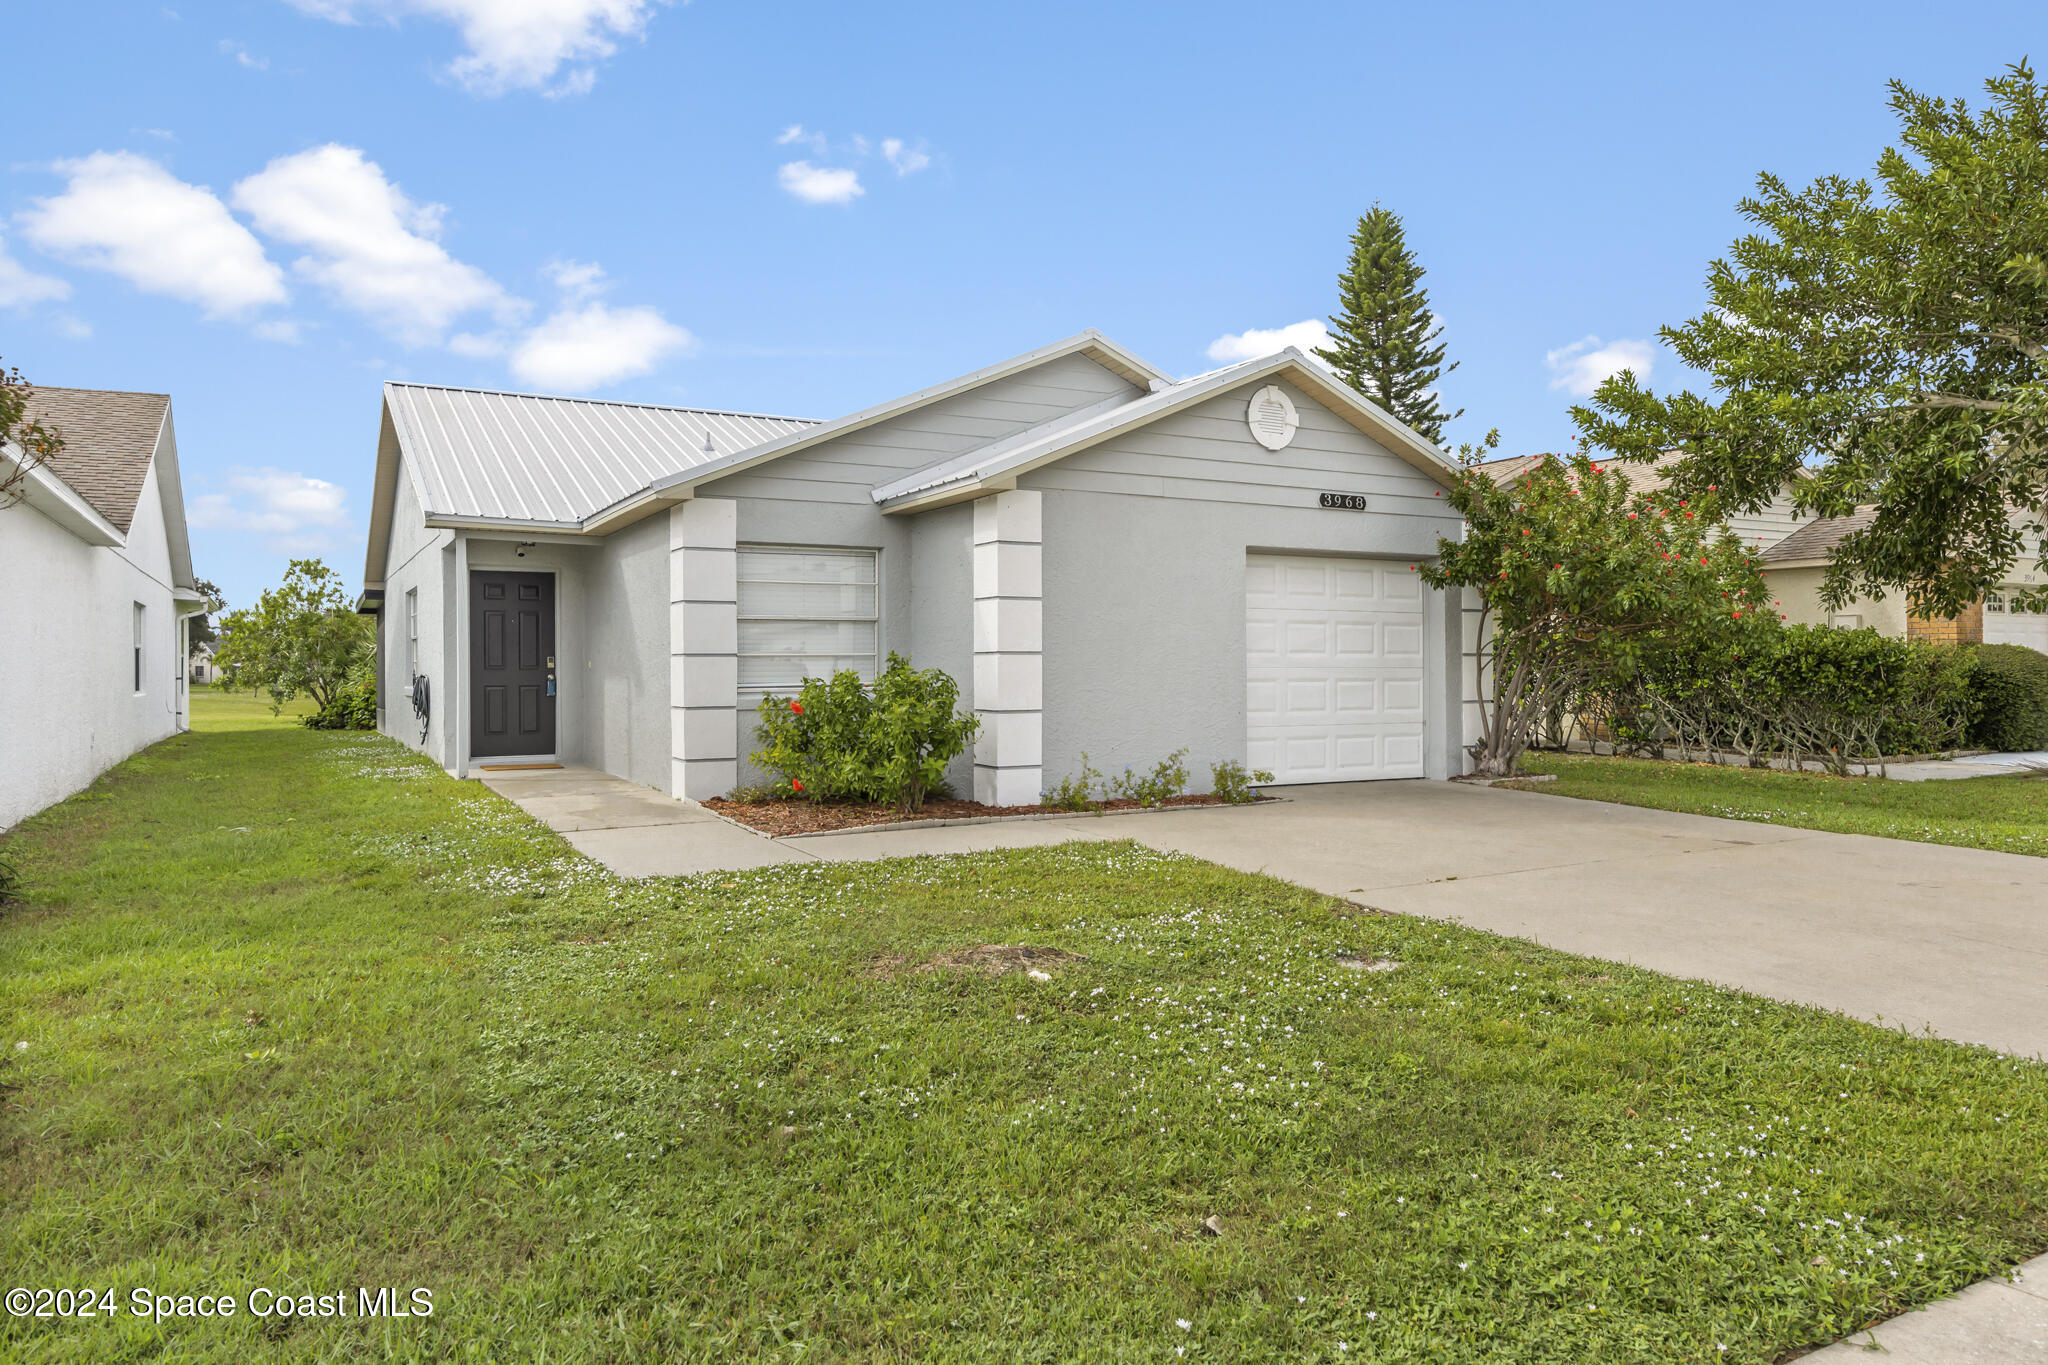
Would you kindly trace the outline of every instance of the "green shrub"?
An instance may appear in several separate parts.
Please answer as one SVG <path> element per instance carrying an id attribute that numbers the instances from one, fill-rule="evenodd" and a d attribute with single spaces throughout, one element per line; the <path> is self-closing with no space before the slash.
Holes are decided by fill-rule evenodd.
<path id="1" fill-rule="evenodd" d="M 1258 798 L 1257 785 L 1275 781 L 1273 773 L 1263 770 L 1248 771 L 1234 760 L 1226 760 L 1212 765 L 1212 793 L 1226 804 L 1250 804 Z"/>
<path id="2" fill-rule="evenodd" d="M 376 714 L 377 704 L 375 680 L 366 678 L 344 684 L 325 705 L 317 711 L 302 718 L 302 724 L 311 728 L 325 730 L 375 730 L 377 721 Z"/>
<path id="3" fill-rule="evenodd" d="M 1103 802 L 1093 794 L 1102 783 L 1102 776 L 1089 762 L 1087 754 L 1084 750 L 1081 755 L 1081 771 L 1079 775 L 1063 777 L 1059 783 L 1041 793 L 1042 803 L 1056 809 L 1079 812 L 1100 810 Z"/>
<path id="4" fill-rule="evenodd" d="M 0 907 L 6 906 L 19 898 L 23 889 L 24 881 L 20 868 L 9 853 L 4 844 L 0 842 Z"/>
<path id="5" fill-rule="evenodd" d="M 1975 647 L 1975 669 L 1970 682 L 1977 713 L 1970 732 L 1971 744 L 2002 752 L 2025 752 L 2048 748 L 2048 656 L 2021 645 L 1994 644 Z"/>
<path id="6" fill-rule="evenodd" d="M 807 679 L 794 700 L 765 695 L 760 704 L 754 764 L 779 775 L 776 795 L 802 797 L 811 801 L 842 800 L 886 802 L 905 812 L 920 811 L 927 797 L 942 789 L 944 768 L 967 747 L 979 728 L 979 716 L 956 710 L 958 684 L 940 669 L 918 670 L 894 651 L 870 692 L 853 670 L 842 671 L 829 680 Z"/>
<path id="7" fill-rule="evenodd" d="M 1187 751 L 1184 747 L 1163 758 L 1147 776 L 1136 776 L 1129 766 L 1109 785 L 1108 794 L 1118 799 L 1130 799 L 1146 806 L 1156 806 L 1185 792 L 1188 776 L 1184 761 Z"/>
<path id="8" fill-rule="evenodd" d="M 1773 754 L 1820 759 L 1836 771 L 1887 754 L 1938 752 L 1962 743 L 1973 709 L 1970 680 L 1977 663 L 1968 650 L 1882 637 L 1874 631 L 1764 622 L 1752 627 L 1667 638 L 1640 652 L 1628 673 L 1604 681 L 1581 703 L 1581 712 L 1625 748 L 1676 746 L 1682 756 L 1737 754 L 1760 766 Z"/>

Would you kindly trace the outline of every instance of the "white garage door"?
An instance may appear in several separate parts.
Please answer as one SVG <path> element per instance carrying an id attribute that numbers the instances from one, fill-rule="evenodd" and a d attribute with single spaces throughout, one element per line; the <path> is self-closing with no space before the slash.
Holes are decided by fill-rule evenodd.
<path id="1" fill-rule="evenodd" d="M 1986 608 L 1983 618 L 1985 643 L 2020 644 L 2048 654 L 2048 613 L 2015 611 L 2010 606 L 2005 592 L 1993 592 L 1986 595 Z"/>
<path id="2" fill-rule="evenodd" d="M 1251 555 L 1247 563 L 1248 766 L 1271 771 L 1281 784 L 1422 777 L 1425 736 L 1423 586 L 1405 564 L 1325 557 Z"/>

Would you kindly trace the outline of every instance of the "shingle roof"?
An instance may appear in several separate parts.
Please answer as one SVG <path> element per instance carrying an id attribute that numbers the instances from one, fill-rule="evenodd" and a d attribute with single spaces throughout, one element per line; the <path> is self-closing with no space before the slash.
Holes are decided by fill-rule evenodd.
<path id="1" fill-rule="evenodd" d="M 1877 514 L 1876 506 L 1862 507 L 1848 516 L 1817 519 L 1803 526 L 1782 540 L 1764 550 L 1758 558 L 1763 564 L 1825 559 L 1839 542 L 1852 532 L 1869 526 L 1875 521 Z"/>
<path id="2" fill-rule="evenodd" d="M 450 516 L 575 524 L 659 479 L 815 425 L 803 419 L 393 382 L 385 386 L 386 403 L 409 468 L 416 473 L 426 511 Z"/>
<path id="3" fill-rule="evenodd" d="M 1633 490 L 1639 493 L 1653 492 L 1663 487 L 1667 481 L 1663 469 L 1669 463 L 1681 457 L 1679 452 L 1669 452 L 1650 463 L 1614 460 L 1595 461 L 1605 468 L 1620 472 L 1627 477 Z M 1478 468 L 1503 485 L 1514 481 L 1543 460 L 1567 457 L 1546 453 L 1506 457 L 1481 463 Z"/>
<path id="4" fill-rule="evenodd" d="M 164 394 L 36 386 L 30 393 L 26 413 L 63 437 L 63 448 L 47 462 L 48 471 L 64 481 L 124 535 L 128 533 L 171 399 Z"/>

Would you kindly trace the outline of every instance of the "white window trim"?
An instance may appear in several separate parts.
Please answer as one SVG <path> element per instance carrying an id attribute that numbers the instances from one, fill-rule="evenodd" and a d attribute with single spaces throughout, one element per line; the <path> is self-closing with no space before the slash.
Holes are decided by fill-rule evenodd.
<path id="1" fill-rule="evenodd" d="M 133 696 L 143 696 L 146 692 L 146 666 L 147 608 L 143 602 L 134 602 L 132 615 L 133 629 L 132 664 Z"/>
<path id="2" fill-rule="evenodd" d="M 744 591 L 746 583 L 764 581 L 736 578 L 735 595 L 737 623 L 743 629 L 748 621 L 791 621 L 829 623 L 873 623 L 875 650 L 864 672 L 866 682 L 870 684 L 879 673 L 883 652 L 883 569 L 880 550 L 876 547 L 742 542 L 736 545 L 737 558 L 742 558 L 749 552 L 785 552 L 793 554 L 813 553 L 868 556 L 875 565 L 873 615 L 826 617 L 750 613 L 745 610 Z M 749 709 L 764 695 L 794 693 L 805 679 L 799 677 L 767 684 L 740 684 L 738 694 L 742 709 Z M 741 660 L 771 656 L 752 655 L 736 644 L 736 657 Z"/>

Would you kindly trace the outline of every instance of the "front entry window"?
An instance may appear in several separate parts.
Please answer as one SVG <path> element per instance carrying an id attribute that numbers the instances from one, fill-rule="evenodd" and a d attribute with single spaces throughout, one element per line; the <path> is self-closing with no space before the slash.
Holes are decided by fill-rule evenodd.
<path id="1" fill-rule="evenodd" d="M 791 692 L 807 677 L 825 677 L 851 668 L 869 683 L 876 677 L 879 650 L 878 552 L 867 550 L 740 546 L 737 553 L 738 681 L 742 693 Z"/>

